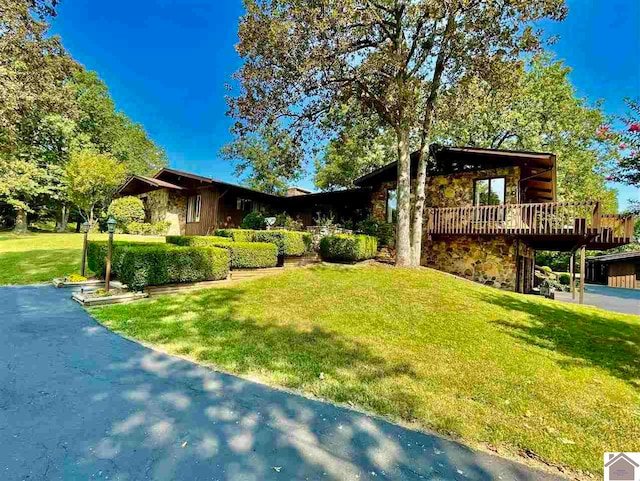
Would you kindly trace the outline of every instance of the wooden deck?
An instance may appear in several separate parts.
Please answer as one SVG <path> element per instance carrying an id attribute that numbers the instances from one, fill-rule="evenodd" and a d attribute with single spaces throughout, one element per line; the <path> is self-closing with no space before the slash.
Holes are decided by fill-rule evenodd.
<path id="1" fill-rule="evenodd" d="M 601 214 L 599 202 L 584 202 L 578 203 L 558 202 L 554 203 L 511 204 L 480 206 L 469 206 L 446 208 L 427 208 L 426 232 L 431 235 L 509 235 L 549 242 L 558 241 L 568 245 L 575 241 L 594 249 L 604 249 L 629 243 L 633 239 L 634 217 L 611 214 Z"/>

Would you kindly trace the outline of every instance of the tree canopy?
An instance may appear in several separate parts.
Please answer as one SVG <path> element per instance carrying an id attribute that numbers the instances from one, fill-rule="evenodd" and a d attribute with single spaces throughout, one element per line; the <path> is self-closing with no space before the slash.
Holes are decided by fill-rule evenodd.
<path id="1" fill-rule="evenodd" d="M 292 141 L 287 132 L 274 129 L 271 125 L 266 125 L 257 133 L 248 133 L 240 135 L 221 149 L 222 158 L 235 162 L 235 174 L 243 179 L 243 183 L 249 187 L 269 193 L 280 194 L 286 192 L 288 183 L 296 180 L 301 176 L 299 167 L 302 154 L 298 145 Z"/>
<path id="2" fill-rule="evenodd" d="M 302 0 L 274 1 L 245 0 L 246 13 L 240 21 L 238 51 L 245 61 L 235 77 L 241 84 L 240 94 L 229 98 L 230 114 L 236 118 L 235 132 L 257 131 L 268 122 L 290 132 L 294 141 L 317 147 L 321 120 L 333 106 L 351 100 L 359 105 L 364 113 L 377 118 L 394 132 L 398 157 L 398 220 L 397 265 L 419 265 L 427 163 L 426 150 L 430 141 L 433 116 L 440 91 L 454 85 L 462 75 L 474 74 L 491 81 L 500 81 L 496 67 L 517 62 L 521 53 L 539 48 L 541 34 L 533 29 L 533 24 L 542 18 L 562 19 L 566 12 L 563 0 L 462 1 L 428 0 L 409 2 L 394 0 L 346 0 L 339 2 L 324 0 L 311 3 Z M 413 132 L 417 135 L 421 153 L 413 209 L 411 203 L 409 140 Z"/>
<path id="3" fill-rule="evenodd" d="M 25 231 L 27 224 L 26 214 L 47 207 L 68 214 L 64 171 L 73 152 L 85 149 L 112 154 L 129 173 L 147 174 L 166 164 L 166 155 L 147 135 L 141 125 L 132 122 L 125 114 L 117 111 L 105 85 L 94 72 L 87 72 L 67 54 L 58 37 L 49 35 L 48 17 L 55 16 L 56 0 L 4 0 L 0 7 L 0 202 L 11 207 L 17 216 L 16 229 Z"/>
<path id="4" fill-rule="evenodd" d="M 127 174 L 125 164 L 117 160 L 111 153 L 101 153 L 88 149 L 73 152 L 65 170 L 65 182 L 69 199 L 80 209 L 86 220 L 93 224 L 95 206 L 100 205 L 107 208 L 112 196 L 125 179 Z"/>
<path id="5" fill-rule="evenodd" d="M 443 93 L 438 107 L 432 140 L 445 145 L 472 145 L 480 147 L 553 152 L 557 154 L 558 196 L 561 201 L 600 200 L 606 212 L 617 212 L 617 195 L 615 190 L 607 187 L 607 164 L 615 159 L 618 140 L 603 138 L 600 127 L 607 121 L 599 103 L 593 106 L 578 97 L 568 78 L 570 69 L 546 54 L 534 57 L 525 67 L 505 70 L 502 83 L 499 87 L 476 77 L 462 80 L 455 88 Z M 352 186 L 353 180 L 376 167 L 396 159 L 392 152 L 394 140 L 388 129 L 378 129 L 359 121 L 352 125 L 350 114 L 339 128 L 339 134 L 328 144 L 316 173 L 316 185 L 322 189 Z M 416 139 L 412 139 L 411 147 L 415 149 Z M 381 151 L 386 155 L 375 155 Z"/>

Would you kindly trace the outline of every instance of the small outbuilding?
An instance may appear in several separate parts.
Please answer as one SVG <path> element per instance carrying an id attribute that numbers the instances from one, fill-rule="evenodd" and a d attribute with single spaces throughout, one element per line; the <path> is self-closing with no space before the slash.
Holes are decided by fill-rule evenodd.
<path id="1" fill-rule="evenodd" d="M 599 256 L 589 257 L 586 260 L 586 282 L 597 283 L 620 288 L 640 289 L 640 251 L 633 251 Z"/>

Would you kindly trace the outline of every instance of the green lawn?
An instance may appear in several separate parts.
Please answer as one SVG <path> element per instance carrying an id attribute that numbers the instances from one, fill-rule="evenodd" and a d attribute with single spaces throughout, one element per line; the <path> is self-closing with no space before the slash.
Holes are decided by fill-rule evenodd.
<path id="1" fill-rule="evenodd" d="M 283 386 L 339 402 L 349 403 L 409 424 L 460 437 L 471 445 L 497 448 L 499 453 L 515 455 L 523 453 L 576 470 L 601 473 L 603 451 L 640 450 L 640 318 L 495 290 L 426 269 L 415 271 L 373 265 L 369 267 L 319 267 L 291 271 L 278 276 L 243 283 L 234 288 L 218 288 L 91 310 L 92 315 L 112 329 L 183 356 L 277 386 Z"/>
<path id="2" fill-rule="evenodd" d="M 80 272 L 81 257 L 83 238 L 83 234 L 67 233 L 63 234 L 51 233 L 31 233 L 23 235 L 15 235 L 11 233 L 0 232 L 0 285 L 13 284 L 25 284 L 51 281 L 52 278 Z M 116 239 L 125 239 L 135 241 L 159 241 L 164 242 L 164 237 L 137 236 L 123 235 L 116 234 Z M 99 240 L 107 240 L 107 234 L 91 233 L 88 239 Z"/>

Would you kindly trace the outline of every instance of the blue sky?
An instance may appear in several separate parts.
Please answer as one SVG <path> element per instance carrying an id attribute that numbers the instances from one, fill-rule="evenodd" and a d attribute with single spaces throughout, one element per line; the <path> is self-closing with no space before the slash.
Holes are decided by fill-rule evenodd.
<path id="1" fill-rule="evenodd" d="M 143 124 L 152 138 L 166 149 L 172 167 L 235 182 L 232 165 L 218 156 L 219 148 L 231 139 L 228 130 L 231 121 L 226 117 L 225 86 L 241 63 L 234 49 L 237 38 L 237 22 L 243 10 L 241 0 L 138 0 L 99 2 L 88 0 L 62 0 L 57 17 L 52 23 L 53 31 L 61 35 L 65 46 L 74 57 L 89 69 L 97 71 L 107 84 L 118 107 L 134 120 Z M 604 98 L 606 113 L 624 114 L 623 97 L 640 97 L 640 2 L 625 0 L 568 0 L 569 14 L 564 23 L 545 23 L 546 32 L 561 36 L 551 49 L 573 69 L 571 79 L 580 94 L 592 101 Z M 621 208 L 629 198 L 640 199 L 640 190 L 618 185 Z M 300 185 L 312 187 L 308 179 Z"/>

